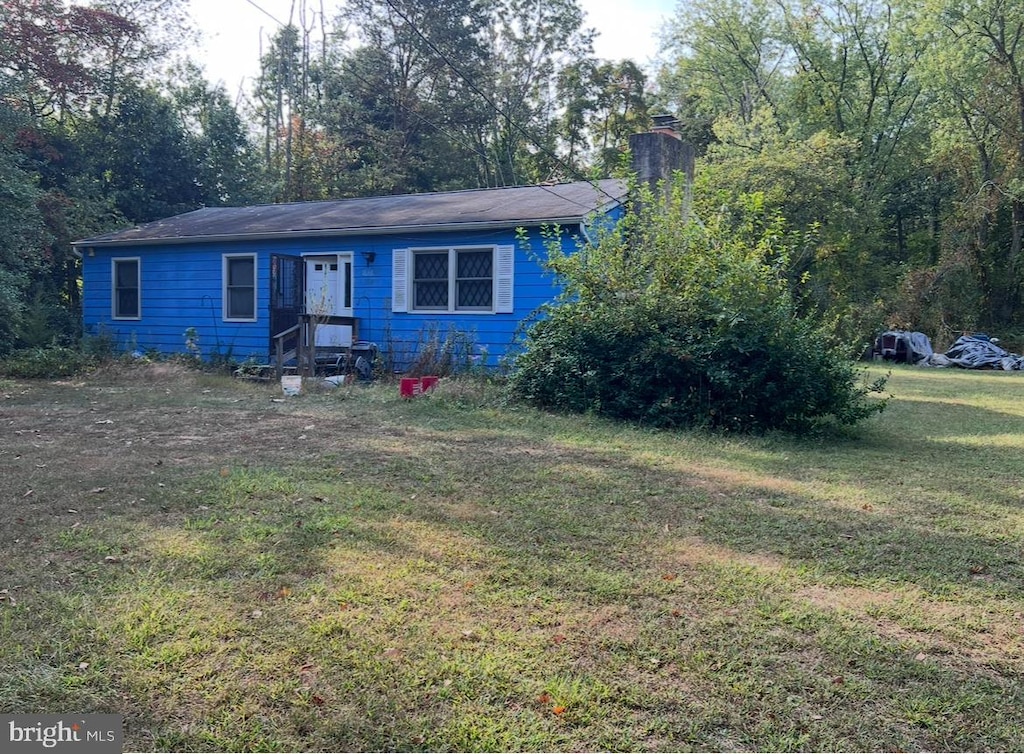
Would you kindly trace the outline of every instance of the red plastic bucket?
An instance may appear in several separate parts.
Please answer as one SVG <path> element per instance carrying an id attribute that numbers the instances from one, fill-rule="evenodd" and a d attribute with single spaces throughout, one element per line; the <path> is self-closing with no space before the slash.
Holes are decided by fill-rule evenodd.
<path id="1" fill-rule="evenodd" d="M 400 378 L 400 396 L 404 398 L 411 398 L 420 395 L 422 392 L 422 383 L 420 378 Z"/>

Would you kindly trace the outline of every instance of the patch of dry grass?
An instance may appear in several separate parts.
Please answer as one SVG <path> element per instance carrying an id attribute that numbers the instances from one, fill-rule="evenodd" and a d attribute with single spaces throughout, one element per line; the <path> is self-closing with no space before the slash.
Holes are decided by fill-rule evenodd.
<path id="1" fill-rule="evenodd" d="M 127 716 L 127 748 L 135 750 L 1012 750 L 1021 748 L 1024 591 L 1018 441 L 1024 434 L 1024 382 L 982 374 L 896 371 L 892 409 L 857 436 L 825 443 L 775 437 L 750 439 L 652 432 L 504 406 L 487 385 L 444 383 L 433 396 L 405 402 L 386 384 L 281 399 L 280 390 L 150 367 L 60 383 L 6 382 L 0 385 L 0 642 L 3 646 L 0 707 L 23 712 L 114 711 Z"/>

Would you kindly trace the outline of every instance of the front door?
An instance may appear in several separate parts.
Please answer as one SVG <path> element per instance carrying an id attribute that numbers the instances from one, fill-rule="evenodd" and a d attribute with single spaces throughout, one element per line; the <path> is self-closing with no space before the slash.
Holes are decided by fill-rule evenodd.
<path id="1" fill-rule="evenodd" d="M 352 316 L 353 283 L 352 256 L 349 252 L 343 254 L 310 256 L 305 257 L 305 303 L 306 313 L 315 317 Z"/>
<path id="2" fill-rule="evenodd" d="M 328 255 L 304 256 L 306 282 L 305 305 L 312 329 L 307 339 L 314 340 L 317 347 L 349 347 L 354 339 L 353 304 L 353 265 L 351 252 Z"/>

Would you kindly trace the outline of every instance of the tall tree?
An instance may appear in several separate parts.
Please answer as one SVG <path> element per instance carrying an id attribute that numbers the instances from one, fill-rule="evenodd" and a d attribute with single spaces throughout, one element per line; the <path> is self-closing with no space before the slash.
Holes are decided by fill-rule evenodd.
<path id="1" fill-rule="evenodd" d="M 479 91 L 489 68 L 488 52 L 481 36 L 488 22 L 482 4 L 463 0 L 446 0 L 432 7 L 410 0 L 353 0 L 341 20 L 356 27 L 362 47 L 345 60 L 334 83 L 342 87 L 348 108 L 343 114 L 349 131 L 358 137 L 354 143 L 365 174 L 375 174 L 377 187 L 389 193 L 480 185 L 467 159 L 481 146 L 477 135 L 488 113 L 480 106 Z M 379 157 L 371 164 L 362 157 L 368 153 Z"/>
<path id="2" fill-rule="evenodd" d="M 913 117 L 922 89 L 917 71 L 924 44 L 898 6 L 883 0 L 827 0 L 823 2 L 800 0 L 795 6 L 785 7 L 783 38 L 797 59 L 798 70 L 795 79 L 794 104 L 800 109 L 793 115 L 805 135 L 821 130 L 851 138 L 859 144 L 857 169 L 860 194 L 879 195 L 889 188 L 887 178 L 901 171 L 900 150 L 907 144 L 918 121 Z"/>
<path id="3" fill-rule="evenodd" d="M 127 87 L 142 85 L 147 73 L 155 73 L 162 67 L 170 64 L 172 53 L 185 47 L 196 38 L 188 13 L 188 0 L 92 0 L 92 7 L 114 18 L 125 19 L 137 33 L 129 33 L 116 29 L 106 36 L 104 45 L 93 50 L 92 66 L 102 78 L 102 98 L 100 102 L 100 113 L 105 116 L 111 115 L 122 90 Z"/>
<path id="4" fill-rule="evenodd" d="M 269 200 L 262 178 L 263 172 L 258 153 L 250 138 L 247 126 L 222 85 L 211 86 L 194 64 L 185 64 L 178 71 L 170 96 L 189 143 L 189 150 L 197 164 L 198 180 L 204 206 L 238 205 Z"/>
<path id="5" fill-rule="evenodd" d="M 665 36 L 666 54 L 670 62 L 660 75 L 669 100 L 679 104 L 699 104 L 701 110 L 693 115 L 725 116 L 746 123 L 752 122 L 758 110 L 775 115 L 786 84 L 791 58 L 780 38 L 778 7 L 769 0 L 696 0 L 679 6 L 677 17 L 670 23 Z"/>
<path id="6" fill-rule="evenodd" d="M 488 130 L 482 139 L 493 156 L 494 183 L 498 185 L 540 181 L 567 177 L 564 165 L 557 155 L 558 149 L 560 104 L 556 95 L 559 72 L 592 56 L 594 31 L 584 26 L 584 13 L 576 0 L 489 0 L 490 27 L 488 31 L 489 56 L 494 73 L 490 84 L 488 103 L 493 105 Z"/>
<path id="7" fill-rule="evenodd" d="M 46 236 L 43 219 L 37 205 L 41 194 L 32 175 L 24 169 L 21 157 L 10 137 L 19 128 L 21 117 L 5 104 L 0 95 L 0 217 L 4 218 L 0 225 L 0 356 L 6 355 L 18 342 L 20 330 L 24 324 L 32 274 L 40 264 L 38 249 Z"/>
<path id="8" fill-rule="evenodd" d="M 141 223 L 151 221 L 200 207 L 204 202 L 199 166 L 191 147 L 190 139 L 171 100 L 153 87 L 127 89 L 122 94 L 120 103 L 114 115 L 97 117 L 91 125 L 91 133 L 83 133 L 92 163 L 92 175 L 101 181 L 105 195 L 112 199 L 120 212 L 132 222 Z"/>
<path id="9" fill-rule="evenodd" d="M 631 134 L 641 132 L 650 126 L 651 120 L 646 93 L 646 75 L 633 61 L 603 62 L 588 58 L 568 65 L 560 71 L 558 81 L 558 94 L 562 107 L 562 137 L 568 148 L 567 161 L 582 173 L 590 163 L 597 175 L 609 175 L 617 166 Z"/>
<path id="10" fill-rule="evenodd" d="M 924 45 L 911 4 L 878 0 L 778 0 L 700 0 L 683 8 L 669 39 L 669 51 L 676 56 L 661 79 L 669 100 L 691 106 L 690 117 L 711 119 L 715 136 L 707 154 L 706 178 L 716 177 L 720 189 L 736 194 L 758 189 L 799 229 L 815 229 L 818 249 L 793 256 L 793 281 L 812 276 L 815 304 L 860 312 L 868 311 L 889 281 L 897 279 L 910 253 L 908 228 L 935 227 L 924 219 L 935 211 L 933 202 L 924 201 L 933 185 L 923 166 L 927 157 L 928 136 L 920 112 L 922 86 L 919 72 Z"/>
<path id="11" fill-rule="evenodd" d="M 12 85 L 7 96 L 14 97 L 21 109 L 34 119 L 52 116 L 59 120 L 85 110 L 90 99 L 102 92 L 104 76 L 92 63 L 92 59 L 118 40 L 137 40 L 141 35 L 141 28 L 127 18 L 106 10 L 67 5 L 61 0 L 7 0 L 0 7 L 0 71 Z"/>
<path id="12" fill-rule="evenodd" d="M 973 247 L 983 280 L 988 320 L 997 323 L 1012 322 L 1024 313 L 1024 116 L 1024 6 L 1000 0 L 932 0 L 922 12 L 922 25 L 929 31 L 928 65 L 939 127 L 936 132 L 940 163 L 959 178 L 963 199 L 957 219 L 962 227 L 972 227 Z"/>

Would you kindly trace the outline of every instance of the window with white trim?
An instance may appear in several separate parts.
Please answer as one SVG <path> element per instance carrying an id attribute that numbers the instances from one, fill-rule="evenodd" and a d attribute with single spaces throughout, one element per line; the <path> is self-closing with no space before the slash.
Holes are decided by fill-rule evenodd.
<path id="1" fill-rule="evenodd" d="M 256 295 L 256 255 L 252 254 L 223 256 L 223 308 L 225 321 L 255 321 L 257 308 Z"/>
<path id="2" fill-rule="evenodd" d="M 139 258 L 114 258 L 112 262 L 112 281 L 113 285 L 112 306 L 112 319 L 141 319 L 141 263 Z"/>
<path id="3" fill-rule="evenodd" d="M 396 249 L 394 254 L 393 277 L 393 311 L 449 313 L 495 313 L 512 311 L 512 279 L 514 246 L 486 246 L 482 247 L 463 247 Z"/>

